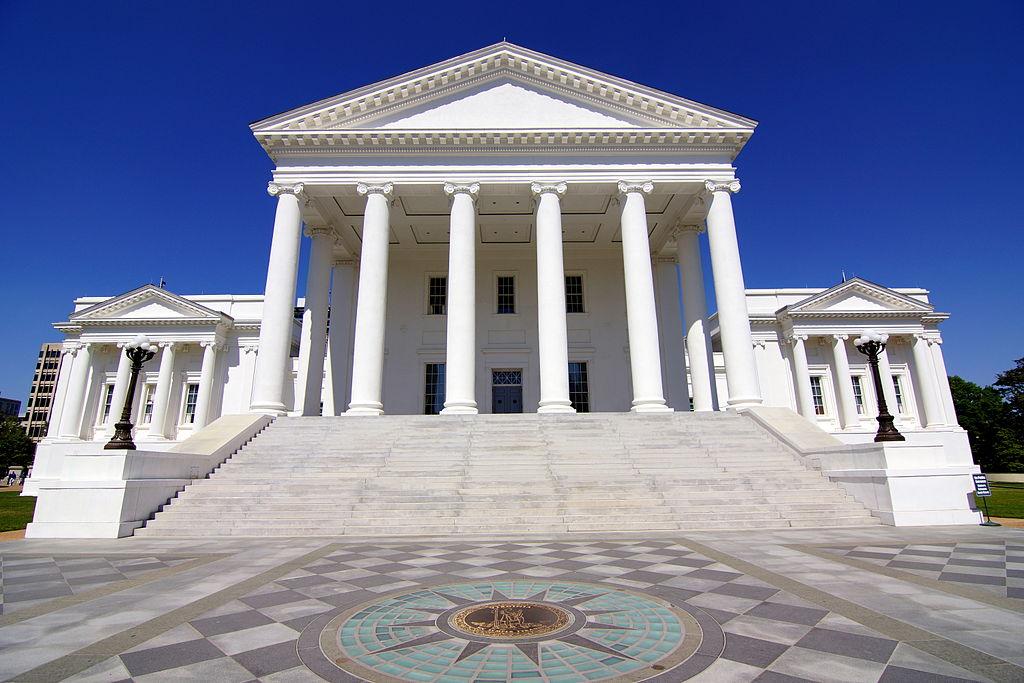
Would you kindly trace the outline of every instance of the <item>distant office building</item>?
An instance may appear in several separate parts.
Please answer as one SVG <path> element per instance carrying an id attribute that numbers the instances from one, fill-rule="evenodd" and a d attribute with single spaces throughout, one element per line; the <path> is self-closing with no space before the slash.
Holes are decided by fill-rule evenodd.
<path id="1" fill-rule="evenodd" d="M 17 417 L 20 413 L 21 402 L 18 400 L 0 397 L 0 417 Z"/>
<path id="2" fill-rule="evenodd" d="M 39 353 L 31 387 L 26 406 L 26 411 L 23 424 L 27 434 L 35 441 L 41 440 L 46 434 L 51 408 L 54 402 L 54 398 L 62 357 L 62 344 L 58 343 L 43 344 Z"/>

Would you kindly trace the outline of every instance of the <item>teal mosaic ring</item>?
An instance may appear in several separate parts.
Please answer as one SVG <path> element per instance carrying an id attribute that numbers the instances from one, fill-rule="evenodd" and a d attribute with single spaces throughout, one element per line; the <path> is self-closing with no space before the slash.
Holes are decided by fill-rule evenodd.
<path id="1" fill-rule="evenodd" d="M 399 593 L 331 614 L 330 622 L 318 624 L 319 648 L 309 647 L 309 637 L 300 638 L 300 655 L 310 668 L 328 680 L 473 682 L 483 683 L 543 681 L 549 683 L 573 683 L 581 681 L 637 681 L 664 676 L 663 680 L 683 680 L 706 668 L 720 653 L 724 638 L 718 625 L 704 613 L 683 604 L 674 605 L 651 596 L 611 586 L 579 582 L 524 579 L 457 583 Z M 698 652 L 704 644 L 713 647 L 718 642 L 717 652 Z M 709 629 L 718 631 L 709 643 L 704 633 Z"/>

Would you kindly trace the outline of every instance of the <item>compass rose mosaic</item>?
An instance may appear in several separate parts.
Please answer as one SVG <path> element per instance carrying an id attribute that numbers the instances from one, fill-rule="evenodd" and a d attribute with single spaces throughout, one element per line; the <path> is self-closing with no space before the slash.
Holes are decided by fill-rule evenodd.
<path id="1" fill-rule="evenodd" d="M 338 613 L 320 633 L 318 653 L 305 652 L 307 657 L 326 658 L 339 674 L 333 680 L 473 682 L 540 681 L 564 683 L 583 681 L 641 681 L 673 672 L 672 680 L 682 680 L 705 668 L 713 658 L 695 656 L 708 628 L 719 630 L 715 622 L 691 607 L 671 604 L 649 595 L 598 584 L 534 580 L 510 580 L 459 583 L 412 591 L 376 600 Z M 311 667 L 323 676 L 324 666 Z"/>

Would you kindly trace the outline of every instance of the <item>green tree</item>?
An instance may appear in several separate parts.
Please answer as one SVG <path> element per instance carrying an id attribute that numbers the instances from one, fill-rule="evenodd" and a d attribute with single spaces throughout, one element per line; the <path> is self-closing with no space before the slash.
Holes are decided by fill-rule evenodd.
<path id="1" fill-rule="evenodd" d="M 1019 430 L 1024 424 L 1024 358 L 1016 359 L 1014 367 L 998 375 L 993 386 L 1001 395 L 1008 405 L 1013 416 L 1015 425 Z"/>
<path id="2" fill-rule="evenodd" d="M 34 457 L 35 444 L 28 436 L 16 418 L 5 417 L 0 420 L 0 476 L 5 475 L 11 466 L 30 467 Z"/>
<path id="3" fill-rule="evenodd" d="M 984 387 L 956 376 L 950 376 L 950 387 L 960 424 L 967 432 L 975 460 L 985 472 L 1024 472 L 1024 444 L 1014 427 L 1014 417 L 1010 404 L 1005 401 L 1003 393 L 994 387 Z"/>

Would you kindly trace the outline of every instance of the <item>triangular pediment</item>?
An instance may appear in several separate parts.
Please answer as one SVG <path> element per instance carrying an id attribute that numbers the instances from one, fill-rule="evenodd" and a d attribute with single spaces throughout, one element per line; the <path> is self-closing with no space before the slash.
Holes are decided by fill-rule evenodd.
<path id="1" fill-rule="evenodd" d="M 889 315 L 903 313 L 911 316 L 924 315 L 932 312 L 934 307 L 896 291 L 859 278 L 853 278 L 783 309 L 779 313 L 802 315 L 835 315 L 870 314 Z"/>
<path id="2" fill-rule="evenodd" d="M 256 137 L 317 131 L 392 130 L 570 130 L 635 128 L 652 129 L 703 129 L 750 134 L 757 123 L 750 119 L 504 42 L 265 119 L 252 125 Z"/>
<path id="3" fill-rule="evenodd" d="M 147 285 L 101 302 L 72 315 L 70 321 L 78 324 L 97 323 L 109 323 L 118 321 L 155 323 L 164 321 L 168 323 L 193 322 L 198 323 L 207 322 L 215 324 L 230 320 L 229 316 L 200 305 L 164 289 L 151 285 Z"/>

